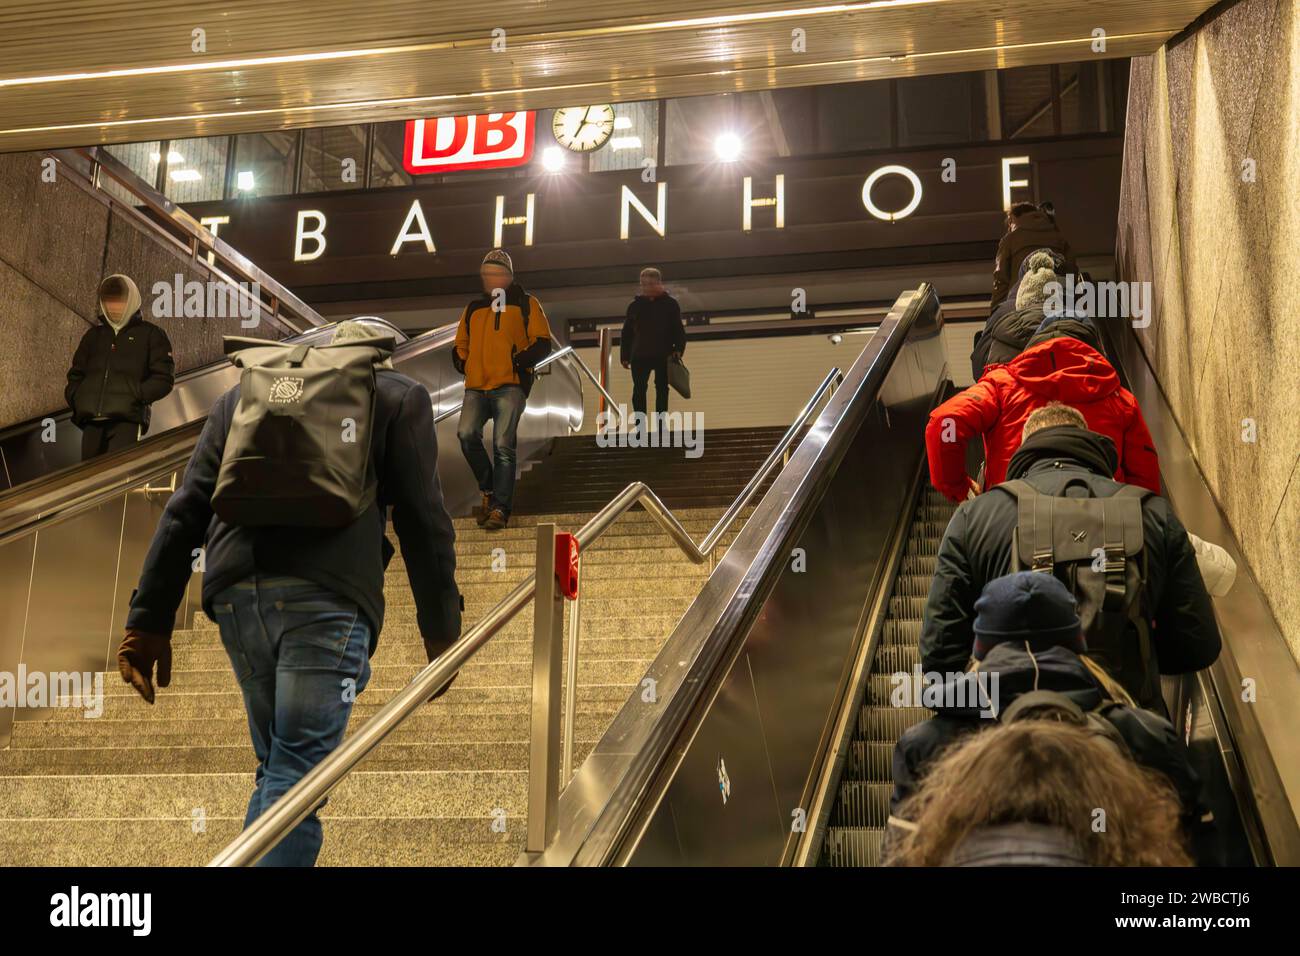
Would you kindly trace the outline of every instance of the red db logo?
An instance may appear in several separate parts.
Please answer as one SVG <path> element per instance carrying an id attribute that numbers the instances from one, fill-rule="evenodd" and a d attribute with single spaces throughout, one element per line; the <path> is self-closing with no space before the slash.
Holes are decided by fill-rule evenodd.
<path id="1" fill-rule="evenodd" d="M 523 165 L 531 159 L 534 145 L 535 112 L 531 111 L 511 112 L 412 120 L 406 123 L 403 163 L 407 172 L 416 175 L 471 169 L 494 168 Z"/>

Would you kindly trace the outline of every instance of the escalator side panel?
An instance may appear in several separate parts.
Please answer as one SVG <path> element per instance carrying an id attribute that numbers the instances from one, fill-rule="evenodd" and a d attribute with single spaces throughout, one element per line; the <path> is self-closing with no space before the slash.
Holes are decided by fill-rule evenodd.
<path id="1" fill-rule="evenodd" d="M 622 860 L 632 865 L 771 865 L 789 861 L 806 825 L 813 791 L 862 632 L 863 607 L 879 586 L 899 512 L 905 509 L 923 447 L 924 424 L 944 371 L 941 337 L 931 335 L 910 343 L 897 357 L 873 408 L 860 426 L 821 499 L 807 519 L 771 593 L 754 612 L 752 624 L 652 809 L 638 838 L 628 846 Z"/>

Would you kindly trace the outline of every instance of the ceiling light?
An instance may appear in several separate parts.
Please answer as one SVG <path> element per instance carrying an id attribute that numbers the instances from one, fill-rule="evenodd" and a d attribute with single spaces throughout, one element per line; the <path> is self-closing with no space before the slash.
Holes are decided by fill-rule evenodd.
<path id="1" fill-rule="evenodd" d="M 192 182 L 200 180 L 202 177 L 201 173 L 195 169 L 178 169 L 170 172 L 170 178 L 175 182 Z"/>
<path id="2" fill-rule="evenodd" d="M 255 187 L 254 173 L 250 170 L 244 170 L 237 173 L 236 182 L 237 188 L 242 191 L 252 191 Z"/>
<path id="3" fill-rule="evenodd" d="M 741 139 L 734 133 L 727 132 L 719 135 L 715 141 L 715 151 L 718 159 L 724 162 L 732 162 L 739 158 L 742 148 Z"/>
<path id="4" fill-rule="evenodd" d="M 556 146 L 547 147 L 543 152 L 542 159 L 543 167 L 549 172 L 559 172 L 565 167 L 565 159 L 562 150 Z"/>

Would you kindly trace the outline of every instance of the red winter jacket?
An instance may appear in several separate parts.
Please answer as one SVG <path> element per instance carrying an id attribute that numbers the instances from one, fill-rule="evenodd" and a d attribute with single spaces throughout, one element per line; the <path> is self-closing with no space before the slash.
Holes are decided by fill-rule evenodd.
<path id="1" fill-rule="evenodd" d="M 925 431 L 931 483 L 950 500 L 964 500 L 968 491 L 965 454 L 966 442 L 975 435 L 983 435 L 985 452 L 985 490 L 1003 482 L 1012 455 L 1020 445 L 1024 423 L 1032 412 L 1056 400 L 1081 411 L 1090 429 L 1112 439 L 1120 458 L 1115 480 L 1160 492 L 1157 454 L 1135 397 L 1120 385 L 1117 374 L 1102 354 L 1078 339 L 1063 337 L 1040 343 L 1006 363 L 990 366 L 978 382 L 933 410 Z"/>

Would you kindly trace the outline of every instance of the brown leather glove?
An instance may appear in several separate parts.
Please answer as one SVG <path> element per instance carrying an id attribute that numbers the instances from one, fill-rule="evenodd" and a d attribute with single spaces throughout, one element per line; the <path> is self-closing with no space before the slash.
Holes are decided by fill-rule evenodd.
<path id="1" fill-rule="evenodd" d="M 424 637 L 423 642 L 428 662 L 432 663 L 452 645 L 436 643 Z M 459 673 L 458 671 L 440 690 L 429 698 L 428 702 L 438 699 L 450 689 Z"/>
<path id="2" fill-rule="evenodd" d="M 119 670 L 124 682 L 131 684 L 146 702 L 153 704 L 156 698 L 153 681 L 155 663 L 157 667 L 156 681 L 159 688 L 164 688 L 170 685 L 172 656 L 169 635 L 157 634 L 129 628 L 119 648 L 118 657 Z"/>

